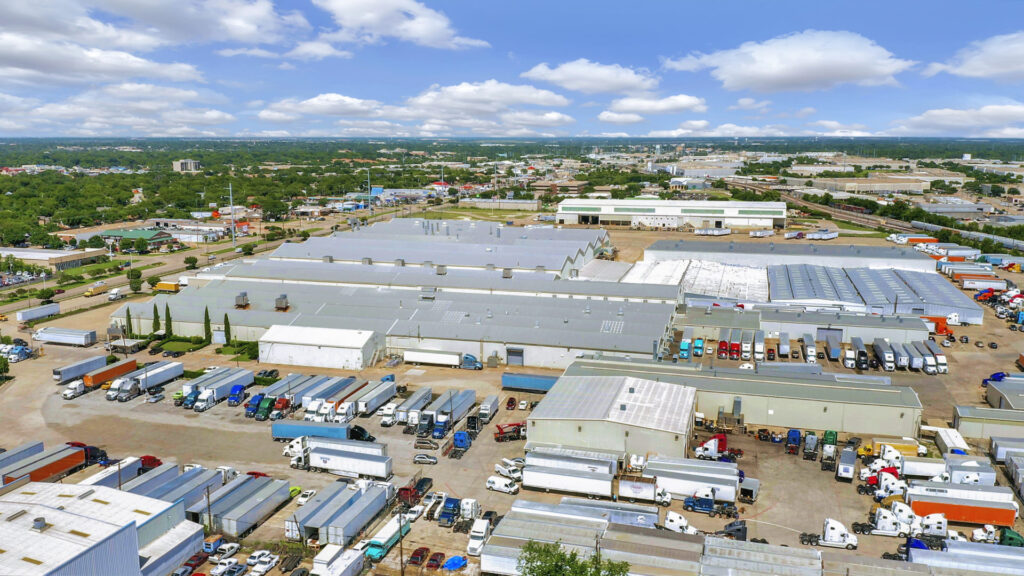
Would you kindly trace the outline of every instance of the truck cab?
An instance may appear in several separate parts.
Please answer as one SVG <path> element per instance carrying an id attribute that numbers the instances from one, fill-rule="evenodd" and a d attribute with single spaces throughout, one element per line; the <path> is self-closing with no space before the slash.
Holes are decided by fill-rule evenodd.
<path id="1" fill-rule="evenodd" d="M 482 519 L 476 519 L 473 523 L 469 536 L 469 540 L 467 546 L 467 554 L 471 556 L 479 556 L 490 534 L 490 521 Z"/>
<path id="2" fill-rule="evenodd" d="M 718 359 L 724 359 L 728 358 L 729 354 L 729 342 L 726 340 L 720 340 L 718 344 L 718 348 L 717 355 Z"/>
<path id="3" fill-rule="evenodd" d="M 692 353 L 694 357 L 702 357 L 704 352 L 704 338 L 696 338 L 693 343 Z"/>
<path id="4" fill-rule="evenodd" d="M 279 397 L 275 403 L 269 417 L 270 420 L 277 420 L 285 418 L 290 411 L 291 404 L 289 398 L 285 397 Z"/>
<path id="5" fill-rule="evenodd" d="M 482 370 L 482 363 L 477 360 L 476 357 L 470 354 L 463 354 L 461 368 L 463 369 Z"/>
<path id="6" fill-rule="evenodd" d="M 264 397 L 260 403 L 255 415 L 255 419 L 258 421 L 264 421 L 268 419 L 276 399 L 272 397 Z"/>
<path id="7" fill-rule="evenodd" d="M 245 415 L 248 419 L 254 417 L 258 409 L 259 405 L 264 398 L 264 394 L 257 394 L 248 401 L 245 405 Z"/>
<path id="8" fill-rule="evenodd" d="M 240 384 L 232 387 L 228 399 L 228 406 L 238 406 L 244 401 L 247 395 L 245 385 Z"/>
<path id="9" fill-rule="evenodd" d="M 200 395 L 203 391 L 196 389 L 186 395 L 182 404 L 182 407 L 187 410 L 191 410 L 194 409 L 195 405 L 198 400 Z"/>
<path id="10" fill-rule="evenodd" d="M 461 500 L 457 498 L 449 497 L 444 500 L 438 519 L 439 525 L 443 527 L 449 527 L 453 525 L 455 521 L 461 516 Z"/>
<path id="11" fill-rule="evenodd" d="M 303 420 L 306 421 L 315 421 L 317 415 L 321 405 L 324 402 L 321 400 L 313 400 L 306 408 L 304 413 Z"/>
<path id="12" fill-rule="evenodd" d="M 127 402 L 141 395 L 141 391 L 138 385 L 134 383 L 122 385 L 121 389 L 117 395 L 116 400 L 119 402 Z"/>
<path id="13" fill-rule="evenodd" d="M 690 342 L 686 340 L 682 340 L 679 345 L 679 359 L 690 359 Z"/>
<path id="14" fill-rule="evenodd" d="M 200 394 L 193 407 L 194 412 L 202 412 L 207 410 L 215 404 L 214 390 L 203 390 Z"/>
<path id="15" fill-rule="evenodd" d="M 115 401 L 120 391 L 121 386 L 127 380 L 123 378 L 119 378 L 112 381 L 107 388 L 105 396 L 106 400 L 111 401 Z"/>
<path id="16" fill-rule="evenodd" d="M 75 398 L 81 395 L 85 392 L 85 388 L 84 383 L 80 378 L 67 384 L 62 394 L 62 397 L 67 400 Z"/>
<path id="17" fill-rule="evenodd" d="M 417 437 L 424 438 L 430 435 L 433 428 L 433 417 L 428 414 L 421 414 L 417 426 L 416 433 Z"/>

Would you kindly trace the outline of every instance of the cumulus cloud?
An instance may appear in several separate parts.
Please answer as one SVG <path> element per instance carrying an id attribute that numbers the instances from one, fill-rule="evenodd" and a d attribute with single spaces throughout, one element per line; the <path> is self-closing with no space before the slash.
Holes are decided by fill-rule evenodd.
<path id="1" fill-rule="evenodd" d="M 271 104 L 256 115 L 263 120 L 277 122 L 288 122 L 296 120 L 304 115 L 343 116 L 350 117 L 368 117 L 379 113 L 382 104 L 374 100 L 366 100 L 347 96 L 335 93 L 324 93 L 305 100 L 291 99 L 285 99 Z"/>
<path id="2" fill-rule="evenodd" d="M 367 43 L 378 43 L 390 38 L 428 47 L 446 49 L 457 49 L 488 46 L 488 42 L 458 35 L 447 16 L 443 13 L 432 9 L 417 0 L 313 0 L 314 4 L 330 14 L 339 28 L 324 35 L 325 39 L 338 42 Z"/>
<path id="3" fill-rule="evenodd" d="M 915 62 L 897 58 L 890 52 L 870 39 L 853 32 L 808 30 L 758 42 L 747 42 L 736 48 L 707 54 L 695 53 L 680 59 L 669 59 L 664 62 L 665 69 L 691 72 L 706 69 L 729 90 L 750 90 L 758 92 L 809 91 L 829 89 L 844 84 L 871 86 L 896 84 L 895 76 L 913 66 Z"/>
<path id="4" fill-rule="evenodd" d="M 737 110 L 754 111 L 762 113 L 767 111 L 771 101 L 767 100 L 763 100 L 759 101 L 753 98 L 745 97 L 737 100 L 736 104 L 729 107 L 729 110 Z"/>
<path id="5" fill-rule="evenodd" d="M 615 124 L 629 124 L 642 122 L 644 118 L 642 115 L 634 113 L 622 113 L 605 110 L 598 115 L 599 121 Z"/>
<path id="6" fill-rule="evenodd" d="M 984 137 L 1009 137 L 1021 128 L 1020 124 L 1024 124 L 1024 104 L 1017 102 L 1012 103 L 989 105 L 968 109 L 958 109 L 948 108 L 928 110 L 919 115 L 896 122 L 897 127 L 892 130 L 892 134 L 929 135 L 950 135 Z"/>
<path id="7" fill-rule="evenodd" d="M 649 137 L 671 138 L 692 137 L 778 137 L 795 135 L 799 133 L 787 126 L 779 125 L 757 126 L 745 126 L 727 123 L 710 128 L 710 123 L 704 120 L 683 122 L 678 128 L 670 130 L 657 130 L 647 133 Z"/>
<path id="8" fill-rule="evenodd" d="M 813 115 L 813 114 L 818 113 L 816 109 L 812 107 L 804 107 L 795 112 L 793 115 L 798 118 L 802 118 Z"/>
<path id="9" fill-rule="evenodd" d="M 871 136 L 872 132 L 868 131 L 866 125 L 857 123 L 846 124 L 832 120 L 820 120 L 808 123 L 808 125 L 824 129 L 819 135 L 831 137 L 860 137 Z"/>
<path id="10" fill-rule="evenodd" d="M 1024 80 L 1024 31 L 995 36 L 973 43 L 958 51 L 952 59 L 944 63 L 932 63 L 925 70 L 925 75 L 930 76 L 943 72 L 963 77 L 976 78 L 989 78 L 1008 81 L 1017 81 Z"/>
<path id="11" fill-rule="evenodd" d="M 406 108 L 415 113 L 447 111 L 455 114 L 467 112 L 484 112 L 495 113 L 512 106 L 524 105 L 550 107 L 568 106 L 569 100 L 563 96 L 553 92 L 528 85 L 513 85 L 491 79 L 483 82 L 463 82 L 455 85 L 443 86 L 435 85 L 420 94 L 409 99 Z"/>
<path id="12" fill-rule="evenodd" d="M 568 115 L 557 111 L 520 111 L 506 112 L 499 117 L 505 122 L 511 124 L 530 126 L 559 126 L 575 122 L 575 119 Z"/>
<path id="13" fill-rule="evenodd" d="M 583 58 L 564 63 L 552 68 L 546 63 L 542 63 L 523 73 L 521 77 L 550 83 L 566 89 L 590 94 L 599 93 L 618 93 L 641 92 L 656 89 L 659 81 L 645 70 L 636 70 L 616 64 L 603 64 Z"/>
<path id="14" fill-rule="evenodd" d="M 331 43 L 320 40 L 301 42 L 297 45 L 285 55 L 285 57 L 302 60 L 322 60 L 329 57 L 348 58 L 352 58 L 352 53 L 335 48 Z"/>
<path id="15" fill-rule="evenodd" d="M 618 99 L 612 102 L 609 108 L 612 112 L 640 114 L 659 114 L 683 112 L 705 112 L 707 108 L 705 99 L 683 94 L 661 98 L 646 96 L 627 97 Z"/>

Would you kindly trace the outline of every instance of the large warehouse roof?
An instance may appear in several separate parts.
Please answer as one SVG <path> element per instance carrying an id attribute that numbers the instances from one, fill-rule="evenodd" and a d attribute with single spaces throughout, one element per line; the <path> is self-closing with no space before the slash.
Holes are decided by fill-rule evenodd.
<path id="1" fill-rule="evenodd" d="M 530 414 L 530 420 L 594 420 L 611 422 L 687 435 L 695 398 L 695 389 L 637 377 L 612 376 L 600 377 L 563 376 L 558 380 L 540 403 Z"/>
<path id="2" fill-rule="evenodd" d="M 605 200 L 589 199 L 566 199 L 559 203 L 558 212 L 625 214 L 686 215 L 749 215 L 786 217 L 786 204 L 782 202 L 711 201 L 695 200 L 674 200 L 614 199 Z"/>
<path id="3" fill-rule="evenodd" d="M 747 370 L 729 369 L 706 370 L 679 364 L 669 364 L 640 359 L 603 358 L 583 357 L 574 362 L 565 372 L 565 376 L 614 376 L 644 378 L 688 386 L 695 389 L 736 394 L 822 401 L 840 403 L 891 406 L 920 409 L 922 405 L 916 393 L 911 387 L 878 385 L 849 380 L 835 374 L 765 374 Z"/>
<path id="4" fill-rule="evenodd" d="M 421 297 L 421 293 L 386 288 L 317 286 L 302 284 L 289 285 L 287 291 L 290 307 L 286 312 L 275 311 L 274 301 L 283 292 L 279 284 L 225 280 L 210 282 L 207 286 L 189 288 L 176 295 L 158 295 L 154 300 L 158 309 L 169 303 L 175 322 L 203 323 L 204 309 L 209 309 L 211 317 L 219 320 L 227 313 L 234 328 L 245 326 L 266 329 L 273 325 L 371 330 L 390 336 L 493 342 L 640 353 L 650 353 L 652 341 L 660 339 L 675 308 L 675 304 L 588 300 L 481 293 L 432 293 Z M 152 303 L 123 305 L 113 316 L 123 320 L 125 309 L 130 308 L 134 319 L 148 321 L 152 319 Z M 243 291 L 248 293 L 250 307 L 242 311 L 234 307 L 234 297 Z"/>
<path id="5" fill-rule="evenodd" d="M 590 244 L 597 248 L 608 241 L 608 233 L 602 229 L 566 229 L 545 225 L 518 227 L 510 227 L 494 222 L 466 220 L 427 220 L 419 218 L 396 218 L 391 220 L 359 228 L 355 231 L 355 235 L 379 237 L 401 237 L 416 236 L 418 241 L 423 236 L 430 236 L 432 240 L 437 239 L 451 241 L 457 238 L 461 241 L 477 243 L 523 244 L 556 241 Z"/>
<path id="6" fill-rule="evenodd" d="M 298 326 L 272 325 L 260 339 L 260 342 L 318 346 L 328 346 L 338 348 L 362 348 L 373 336 L 373 331 L 341 329 L 337 328 L 315 328 Z"/>
<path id="7" fill-rule="evenodd" d="M 897 246 L 876 246 L 829 244 L 784 243 L 722 242 L 693 240 L 663 240 L 653 243 L 645 252 L 644 260 L 688 259 L 702 259 L 719 261 L 724 263 L 779 264 L 819 264 L 826 260 L 838 266 L 912 269 L 926 271 L 935 270 L 935 261 L 914 249 Z M 740 262 L 724 258 L 728 256 L 746 261 Z"/>
<path id="8" fill-rule="evenodd" d="M 35 504 L 8 503 L 0 501 L 0 517 L 6 521 L 0 522 L 0 542 L 4 542 L 4 549 L 0 556 L 0 573 L 25 576 L 50 574 L 68 561 L 101 543 L 123 529 L 123 526 L 98 517 L 90 517 L 60 509 L 56 506 L 46 506 Z M 46 530 L 33 529 L 35 518 L 44 518 L 47 525 Z"/>

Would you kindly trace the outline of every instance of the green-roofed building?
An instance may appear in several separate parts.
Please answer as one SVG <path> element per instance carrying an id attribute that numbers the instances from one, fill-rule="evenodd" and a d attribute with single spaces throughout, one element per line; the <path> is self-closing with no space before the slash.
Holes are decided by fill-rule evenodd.
<path id="1" fill-rule="evenodd" d="M 115 245 L 120 243 L 123 239 L 127 239 L 133 242 L 138 239 L 144 239 L 147 243 L 149 250 L 157 249 L 166 244 L 170 244 L 174 242 L 173 236 L 167 232 L 161 230 L 145 229 L 120 229 L 116 230 L 103 231 L 100 235 L 108 245 Z"/>

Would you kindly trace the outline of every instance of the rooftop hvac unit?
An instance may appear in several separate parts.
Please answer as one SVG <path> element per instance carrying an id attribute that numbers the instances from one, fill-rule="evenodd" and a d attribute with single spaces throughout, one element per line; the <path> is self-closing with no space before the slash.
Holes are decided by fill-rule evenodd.
<path id="1" fill-rule="evenodd" d="M 396 259 L 394 265 L 397 267 L 404 267 L 405 265 L 405 260 L 403 259 Z"/>
<path id="2" fill-rule="evenodd" d="M 247 292 L 242 291 L 236 296 L 235 301 L 235 308 L 245 308 L 249 306 L 249 300 Z"/>
<path id="3" fill-rule="evenodd" d="M 502 273 L 502 278 L 511 278 L 512 276 L 512 269 L 510 268 L 503 268 Z"/>
<path id="4" fill-rule="evenodd" d="M 282 294 L 275 299 L 275 310 L 281 311 L 288 310 L 289 306 L 287 294 Z"/>
<path id="5" fill-rule="evenodd" d="M 424 261 L 421 265 L 425 268 L 432 268 L 433 266 L 433 262 L 431 261 Z"/>
<path id="6" fill-rule="evenodd" d="M 446 265 L 437 265 L 435 269 L 437 275 L 446 275 L 447 271 L 447 269 Z"/>
<path id="7" fill-rule="evenodd" d="M 365 265 L 371 265 L 374 263 L 373 262 L 372 258 L 367 257 L 363 257 L 365 258 L 362 258 L 362 264 Z"/>
<path id="8" fill-rule="evenodd" d="M 335 261 L 334 260 L 333 256 L 327 255 L 322 257 L 322 261 L 325 263 L 332 263 Z"/>
<path id="9" fill-rule="evenodd" d="M 493 271 L 495 269 L 495 265 L 493 264 L 486 264 L 485 267 L 485 269 L 489 271 Z"/>
<path id="10" fill-rule="evenodd" d="M 535 271 L 542 274 L 546 272 L 546 270 L 543 265 L 539 265 L 535 267 Z"/>

